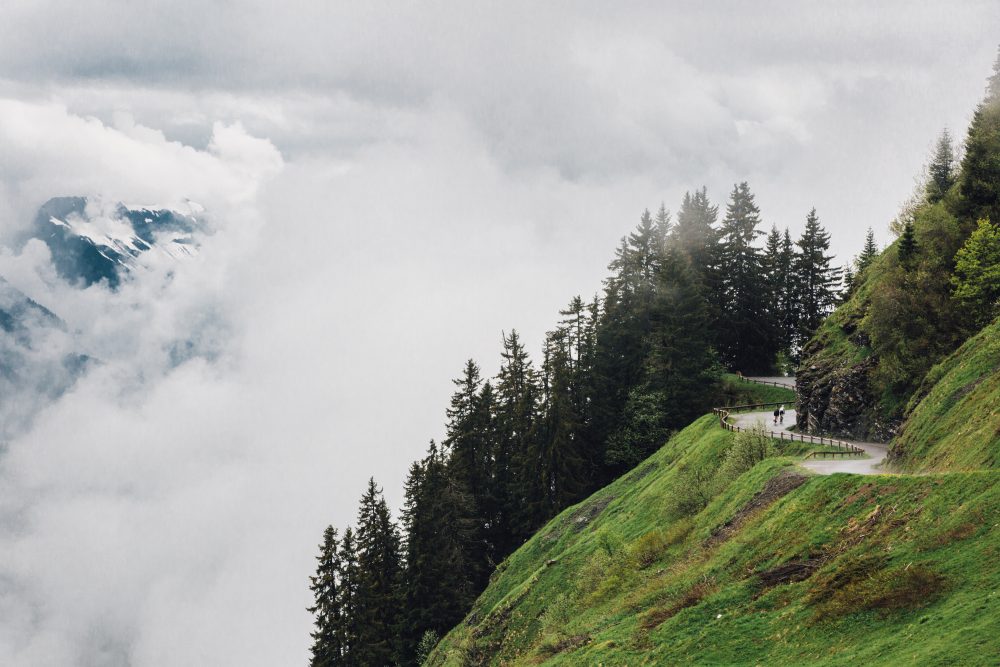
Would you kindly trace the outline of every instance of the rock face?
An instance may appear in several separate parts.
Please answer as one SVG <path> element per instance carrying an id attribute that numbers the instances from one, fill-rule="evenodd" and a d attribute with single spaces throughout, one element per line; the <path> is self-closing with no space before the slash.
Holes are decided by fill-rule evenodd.
<path id="1" fill-rule="evenodd" d="M 818 355 L 805 358 L 796 375 L 797 419 L 799 426 L 811 433 L 826 434 L 864 441 L 886 442 L 896 433 L 899 424 L 882 417 L 878 408 L 878 399 L 872 388 L 871 376 L 878 363 L 878 358 L 870 356 L 860 361 L 848 362 L 844 360 L 827 358 Z"/>

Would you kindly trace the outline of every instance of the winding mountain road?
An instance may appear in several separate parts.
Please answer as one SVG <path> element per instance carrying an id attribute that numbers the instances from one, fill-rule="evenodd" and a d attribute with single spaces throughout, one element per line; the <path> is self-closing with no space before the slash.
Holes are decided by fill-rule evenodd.
<path id="1" fill-rule="evenodd" d="M 820 474 L 830 474 L 839 472 L 869 475 L 882 474 L 888 471 L 882 469 L 889 448 L 884 444 L 844 440 L 864 450 L 867 454 L 868 458 L 816 459 L 801 462 L 801 466 Z M 796 422 L 795 409 L 786 409 L 783 423 L 773 424 L 773 411 L 738 413 L 731 414 L 729 418 L 730 423 L 743 428 L 751 427 L 758 423 L 763 424 L 768 430 L 776 432 L 782 431 L 789 432 Z M 781 384 L 794 389 L 794 378 L 782 377 L 755 377 L 747 379 L 752 381 Z"/>

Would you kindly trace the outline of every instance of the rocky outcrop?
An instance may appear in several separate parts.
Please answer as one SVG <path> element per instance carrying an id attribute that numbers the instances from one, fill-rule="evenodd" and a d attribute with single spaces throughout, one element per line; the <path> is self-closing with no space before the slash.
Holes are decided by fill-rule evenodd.
<path id="1" fill-rule="evenodd" d="M 806 359 L 796 374 L 797 414 L 798 425 L 810 433 L 825 434 L 863 441 L 885 442 L 891 438 L 899 427 L 898 422 L 887 420 L 880 414 L 877 397 L 872 388 L 871 376 L 878 363 L 877 357 L 870 356 L 860 361 L 849 361 L 817 355 Z"/>

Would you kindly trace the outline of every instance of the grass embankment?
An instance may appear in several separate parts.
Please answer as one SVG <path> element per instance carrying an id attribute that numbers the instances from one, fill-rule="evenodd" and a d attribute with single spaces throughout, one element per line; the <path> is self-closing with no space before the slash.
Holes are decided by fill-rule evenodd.
<path id="1" fill-rule="evenodd" d="M 427 665 L 494 664 L 850 664 L 978 664 L 987 656 L 1000 655 L 1000 541 L 996 527 L 1000 519 L 1000 473 L 988 472 L 912 477 L 809 476 L 790 458 L 775 455 L 732 479 L 719 479 L 735 435 L 718 428 L 715 417 L 706 415 L 681 432 L 638 468 L 554 519 L 501 565 L 467 619 L 443 639 Z M 691 497 L 708 488 L 706 498 Z"/>
<path id="2" fill-rule="evenodd" d="M 1000 467 L 1000 320 L 997 320 L 965 343 L 953 354 L 930 370 L 908 408 L 908 416 L 900 436 L 894 441 L 892 455 L 905 470 L 930 471 L 994 469 Z"/>
<path id="3" fill-rule="evenodd" d="M 783 402 L 793 407 L 795 401 L 795 391 L 789 388 L 764 385 L 742 380 L 735 374 L 725 373 L 720 384 L 720 393 L 719 406 L 724 406 Z"/>

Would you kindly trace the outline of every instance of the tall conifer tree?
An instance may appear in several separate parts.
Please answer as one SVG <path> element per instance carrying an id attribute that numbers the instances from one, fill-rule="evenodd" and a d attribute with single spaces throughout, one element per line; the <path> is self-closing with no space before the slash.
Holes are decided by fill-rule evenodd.
<path id="1" fill-rule="evenodd" d="M 358 640 L 353 654 L 357 664 L 376 665 L 392 665 L 399 655 L 400 605 L 399 589 L 400 576 L 400 539 L 381 491 L 371 478 L 359 504 L 356 535 L 357 542 L 358 582 L 355 604 L 355 612 L 358 625 Z"/>
<path id="2" fill-rule="evenodd" d="M 799 307 L 798 328 L 798 346 L 804 345 L 829 313 L 837 302 L 841 270 L 831 265 L 833 256 L 826 254 L 830 246 L 830 235 L 821 227 L 815 208 L 807 216 L 805 228 L 797 244 L 799 249 L 794 268 L 797 285 L 797 294 Z"/>
<path id="3" fill-rule="evenodd" d="M 323 541 L 321 545 L 316 575 L 310 578 L 311 583 L 310 588 L 314 597 L 314 605 L 308 609 L 315 617 L 314 622 L 316 629 L 312 634 L 313 642 L 311 649 L 310 667 L 332 667 L 344 664 L 340 629 L 342 622 L 340 583 L 341 574 L 340 555 L 336 529 L 329 525 L 324 532 Z"/>
<path id="4" fill-rule="evenodd" d="M 721 312 L 719 350 L 723 360 L 731 369 L 748 373 L 765 373 L 772 369 L 774 361 L 772 347 L 774 323 L 769 321 L 767 315 L 768 296 L 760 252 L 754 244 L 763 232 L 758 229 L 760 222 L 759 210 L 747 183 L 743 182 L 734 186 L 721 227 Z"/>

